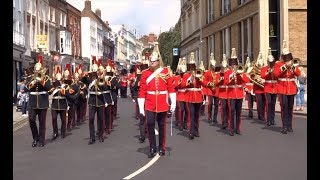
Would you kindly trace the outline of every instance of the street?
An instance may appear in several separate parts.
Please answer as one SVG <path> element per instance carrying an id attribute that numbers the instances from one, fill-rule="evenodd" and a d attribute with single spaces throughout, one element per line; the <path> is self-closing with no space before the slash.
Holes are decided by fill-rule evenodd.
<path id="1" fill-rule="evenodd" d="M 205 116 L 200 117 L 200 136 L 192 140 L 187 139 L 187 131 L 181 132 L 173 126 L 173 135 L 170 137 L 170 118 L 167 123 L 166 140 L 167 150 L 166 155 L 161 157 L 152 165 L 132 178 L 139 180 L 158 180 L 167 179 L 184 180 L 189 179 L 206 180 L 210 179 L 225 180 L 300 180 L 307 179 L 307 116 L 294 115 L 294 132 L 285 135 L 280 133 L 281 122 L 279 113 L 276 113 L 276 127 L 267 127 L 256 118 L 247 120 L 248 111 L 243 110 L 242 117 L 242 135 L 229 136 L 226 132 L 220 129 L 221 125 L 220 112 L 218 120 L 219 124 L 215 126 L 209 126 Z M 13 132 L 13 180 L 54 180 L 59 179 L 64 180 L 68 179 L 75 180 L 101 179 L 116 180 L 123 179 L 148 163 L 151 159 L 147 158 L 148 148 L 148 140 L 142 144 L 138 142 L 139 131 L 138 123 L 133 114 L 134 106 L 130 98 L 118 100 L 118 117 L 115 121 L 114 131 L 101 143 L 97 141 L 92 145 L 88 145 L 89 137 L 88 121 L 84 124 L 68 133 L 65 139 L 51 140 L 52 133 L 51 114 L 49 109 L 47 113 L 46 132 L 46 147 L 31 147 L 32 135 L 28 124 Z"/>

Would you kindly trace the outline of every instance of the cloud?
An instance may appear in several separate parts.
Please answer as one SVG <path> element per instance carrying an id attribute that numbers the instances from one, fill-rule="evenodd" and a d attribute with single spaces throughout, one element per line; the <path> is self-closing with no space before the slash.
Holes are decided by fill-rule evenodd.
<path id="1" fill-rule="evenodd" d="M 151 32 L 158 34 L 160 31 L 160 27 L 162 32 L 167 31 L 176 24 L 179 18 L 180 14 L 180 0 L 92 0 L 92 10 L 95 11 L 98 7 L 101 11 L 102 20 L 107 21 L 113 25 L 124 24 L 131 28 L 136 28 L 138 32 L 142 35 L 148 34 Z M 69 3 L 81 11 L 83 10 L 84 6 L 84 0 L 67 0 L 68 4 Z"/>

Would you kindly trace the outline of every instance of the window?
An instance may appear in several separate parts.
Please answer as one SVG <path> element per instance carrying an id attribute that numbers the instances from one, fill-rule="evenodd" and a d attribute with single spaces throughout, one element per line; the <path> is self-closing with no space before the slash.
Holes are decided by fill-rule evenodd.
<path id="1" fill-rule="evenodd" d="M 207 8 L 208 6 L 207 11 L 208 9 L 207 18 L 207 23 L 209 23 L 213 21 L 214 19 L 214 1 L 212 0 L 207 0 Z"/>
<path id="2" fill-rule="evenodd" d="M 230 48 L 231 43 L 230 28 L 229 26 L 228 28 L 224 29 L 221 34 L 222 34 L 222 54 L 226 54 L 227 59 L 228 58 L 230 57 L 230 53 L 231 47 Z"/>
<path id="3" fill-rule="evenodd" d="M 223 15 L 229 12 L 230 10 L 231 12 L 231 2 L 230 1 L 232 0 L 221 0 L 221 13 L 219 14 Z"/>
<path id="4" fill-rule="evenodd" d="M 244 4 L 247 0 L 238 0 L 238 5 Z"/>
<path id="5" fill-rule="evenodd" d="M 210 57 L 210 54 L 213 53 L 214 53 L 215 48 L 214 43 L 214 39 L 215 41 L 214 35 L 212 35 L 208 37 L 208 57 Z"/>
<path id="6" fill-rule="evenodd" d="M 276 58 L 278 58 L 280 54 L 279 55 L 280 47 L 280 39 L 279 35 L 280 29 L 280 16 L 279 9 L 280 5 L 279 0 L 269 0 L 269 45 L 271 49 L 272 55 Z"/>

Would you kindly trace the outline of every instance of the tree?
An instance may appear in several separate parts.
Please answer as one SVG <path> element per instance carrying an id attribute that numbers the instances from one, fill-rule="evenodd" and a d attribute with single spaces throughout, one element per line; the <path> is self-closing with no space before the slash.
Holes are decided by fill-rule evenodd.
<path id="1" fill-rule="evenodd" d="M 170 29 L 169 31 L 161 33 L 158 38 L 159 48 L 164 65 L 167 66 L 172 64 L 173 55 L 172 52 L 173 48 L 180 48 L 181 38 L 181 26 L 180 19 L 179 19 L 175 26 L 171 28 Z"/>

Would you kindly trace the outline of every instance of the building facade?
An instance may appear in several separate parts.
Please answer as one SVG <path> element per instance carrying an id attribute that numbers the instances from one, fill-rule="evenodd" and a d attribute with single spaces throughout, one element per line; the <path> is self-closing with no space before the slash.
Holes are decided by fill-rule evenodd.
<path id="1" fill-rule="evenodd" d="M 96 9 L 95 14 L 91 9 L 91 0 L 85 0 L 85 6 L 81 13 L 81 42 L 82 46 L 81 47 L 82 57 L 86 57 L 90 59 L 90 67 L 92 62 L 92 57 L 96 57 L 96 59 L 101 59 L 105 63 L 108 57 L 109 58 L 113 59 L 114 43 L 111 39 L 110 35 L 112 31 L 108 24 L 101 19 L 101 11 Z"/>
<path id="2" fill-rule="evenodd" d="M 243 65 L 246 58 L 250 57 L 251 60 L 255 60 L 261 51 L 263 56 L 267 58 L 269 46 L 272 50 L 272 53 L 275 58 L 279 58 L 282 50 L 282 41 L 286 39 L 290 51 L 294 56 L 301 59 L 301 65 L 307 66 L 307 5 L 306 0 L 212 0 L 181 0 L 182 6 L 181 12 L 182 34 L 182 39 L 181 56 L 188 56 L 192 50 L 203 60 L 206 67 L 208 66 L 209 53 L 213 52 L 216 60 L 219 64 L 222 59 L 222 54 L 226 54 L 230 58 L 231 48 L 236 48 L 239 61 Z M 201 7 L 198 12 L 196 7 Z M 197 22 L 201 23 L 197 27 Z"/>
<path id="3" fill-rule="evenodd" d="M 16 94 L 19 90 L 17 86 L 17 83 L 21 81 L 21 77 L 23 74 L 23 68 L 27 66 L 27 63 L 26 63 L 24 54 L 26 50 L 25 45 L 25 34 L 24 19 L 24 12 L 26 8 L 26 5 L 24 0 L 13 0 L 13 77 L 13 93 Z"/>

